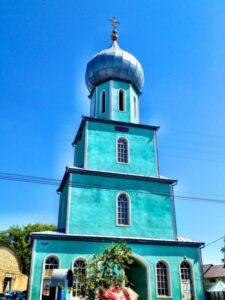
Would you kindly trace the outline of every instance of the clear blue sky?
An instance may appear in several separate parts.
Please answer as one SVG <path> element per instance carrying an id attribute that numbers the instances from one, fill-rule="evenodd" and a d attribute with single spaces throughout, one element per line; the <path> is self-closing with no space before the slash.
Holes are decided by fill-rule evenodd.
<path id="1" fill-rule="evenodd" d="M 66 165 L 71 165 L 73 160 L 73 150 L 71 143 L 78 127 L 82 114 L 89 115 L 89 102 L 84 81 L 84 76 L 86 63 L 94 53 L 109 46 L 111 28 L 106 19 L 115 15 L 121 22 L 119 30 L 119 45 L 134 54 L 142 63 L 145 73 L 145 83 L 141 100 L 141 119 L 143 123 L 161 126 L 158 137 L 160 168 L 161 174 L 179 180 L 175 192 L 180 195 L 189 195 L 225 199 L 225 21 L 225 1 L 173 1 L 169 0 L 141 1 L 116 0 L 112 1 L 59 0 L 51 1 L 21 1 L 1 0 L 0 5 L 0 125 L 0 172 L 7 172 L 57 178 L 62 178 Z M 25 224 L 29 222 L 57 223 L 58 197 L 54 186 L 38 185 L 0 180 L 1 195 L 0 214 L 0 231 L 13 224 Z M 176 199 L 176 210 L 179 235 L 185 236 L 208 243 L 225 234 L 225 205 L 189 200 Z M 203 250 L 204 262 L 220 263 L 222 240 Z"/>

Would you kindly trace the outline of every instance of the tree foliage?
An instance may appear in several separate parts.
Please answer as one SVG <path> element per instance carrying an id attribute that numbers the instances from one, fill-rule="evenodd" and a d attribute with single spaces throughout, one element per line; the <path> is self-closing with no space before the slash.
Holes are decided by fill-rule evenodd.
<path id="1" fill-rule="evenodd" d="M 50 225 L 38 223 L 34 224 L 30 224 L 23 226 L 11 226 L 8 230 L 0 232 L 0 244 L 1 246 L 5 246 L 10 248 L 16 252 L 20 260 L 23 273 L 29 275 L 30 267 L 31 255 L 32 245 L 30 237 L 30 233 L 33 232 L 37 232 L 51 230 L 53 231 L 57 229 L 55 225 Z"/>
<path id="2" fill-rule="evenodd" d="M 118 244 L 113 244 L 109 247 L 105 249 L 103 253 L 96 254 L 91 257 L 88 261 L 86 267 L 86 276 L 84 276 L 77 270 L 74 275 L 81 283 L 81 290 L 82 296 L 86 299 L 96 299 L 97 295 L 98 295 L 107 290 L 109 287 L 114 286 L 122 287 L 124 284 L 128 284 L 128 280 L 125 272 L 133 262 L 131 256 L 132 250 L 125 244 L 122 243 Z"/>
<path id="3" fill-rule="evenodd" d="M 224 246 L 221 250 L 221 252 L 222 252 L 224 256 L 222 260 L 222 261 L 225 267 L 225 244 Z"/>

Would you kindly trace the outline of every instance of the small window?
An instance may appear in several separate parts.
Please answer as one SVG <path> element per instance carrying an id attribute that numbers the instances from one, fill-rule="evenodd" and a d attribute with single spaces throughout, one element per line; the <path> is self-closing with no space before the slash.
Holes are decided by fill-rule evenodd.
<path id="1" fill-rule="evenodd" d="M 7 292 L 12 290 L 12 277 L 5 277 L 3 281 L 3 292 Z"/>
<path id="2" fill-rule="evenodd" d="M 104 90 L 101 95 L 101 113 L 105 113 L 106 109 L 106 94 Z"/>
<path id="3" fill-rule="evenodd" d="M 58 260 L 55 256 L 50 256 L 52 257 L 48 257 L 45 262 L 45 269 L 57 269 L 59 265 L 59 261 Z"/>
<path id="4" fill-rule="evenodd" d="M 130 214 L 129 216 L 130 207 L 129 207 L 130 205 L 128 196 L 125 194 L 123 193 L 119 195 L 117 201 L 117 219 L 118 225 L 130 225 Z"/>
<path id="5" fill-rule="evenodd" d="M 125 111 L 125 102 L 124 91 L 123 90 L 119 90 L 119 111 Z"/>
<path id="6" fill-rule="evenodd" d="M 58 258 L 54 256 L 51 256 L 47 258 L 45 262 L 45 272 L 44 277 L 51 277 L 53 269 L 57 269 L 59 267 L 59 263 Z"/>
<path id="7" fill-rule="evenodd" d="M 166 263 L 161 261 L 162 262 L 158 262 L 156 266 L 157 276 L 157 292 L 158 296 L 170 296 L 169 279 L 169 274 L 168 267 Z"/>
<path id="8" fill-rule="evenodd" d="M 96 100 L 93 100 L 93 117 L 97 116 L 96 115 Z"/>
<path id="9" fill-rule="evenodd" d="M 137 104 L 136 97 L 134 97 L 134 115 L 135 119 L 137 115 Z"/>
<path id="10" fill-rule="evenodd" d="M 128 141 L 124 138 L 119 138 L 117 142 L 117 162 L 122 163 L 128 163 L 129 161 L 128 145 Z"/>
<path id="11" fill-rule="evenodd" d="M 85 260 L 81 259 L 77 259 L 74 263 L 73 267 L 74 273 L 73 293 L 73 297 L 77 297 L 81 296 L 81 281 L 82 277 L 86 276 L 86 264 Z"/>

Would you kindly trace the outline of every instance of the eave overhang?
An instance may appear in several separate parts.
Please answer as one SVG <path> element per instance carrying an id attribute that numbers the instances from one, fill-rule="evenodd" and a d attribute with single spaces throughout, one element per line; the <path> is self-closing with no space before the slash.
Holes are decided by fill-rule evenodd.
<path id="1" fill-rule="evenodd" d="M 129 244 L 133 244 L 154 245 L 171 246 L 192 247 L 199 248 L 204 246 L 205 244 L 203 242 L 195 241 L 185 241 L 161 239 L 146 238 L 124 237 L 106 236 L 88 235 L 70 234 L 60 233 L 57 232 L 53 233 L 31 233 L 31 237 L 34 239 L 45 240 L 60 240 L 69 241 L 92 242 L 104 242 L 108 243 L 115 242 L 121 243 L 119 242 L 125 242 Z"/>
<path id="2" fill-rule="evenodd" d="M 148 129 L 155 130 L 155 131 L 159 129 L 159 126 L 146 125 L 142 124 L 138 124 L 126 122 L 116 121 L 112 120 L 108 120 L 96 118 L 84 116 L 82 116 L 82 120 L 81 122 L 77 133 L 72 144 L 73 146 L 76 145 L 82 132 L 84 126 L 87 121 L 92 122 L 108 124 L 112 124 L 118 126 L 118 125 L 120 126 L 131 127 Z"/>
<path id="3" fill-rule="evenodd" d="M 120 173 L 106 171 L 94 170 L 80 168 L 74 167 L 67 167 L 67 168 L 57 192 L 61 192 L 68 179 L 70 173 L 74 174 L 89 175 L 107 177 L 124 179 L 133 180 L 137 180 L 150 182 L 154 182 L 170 184 L 176 184 L 177 180 L 159 177 L 155 177 L 132 174 Z"/>

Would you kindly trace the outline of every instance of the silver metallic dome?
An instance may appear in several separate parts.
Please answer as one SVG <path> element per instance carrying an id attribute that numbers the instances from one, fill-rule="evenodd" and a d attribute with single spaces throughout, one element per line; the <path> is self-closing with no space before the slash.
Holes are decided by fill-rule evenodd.
<path id="1" fill-rule="evenodd" d="M 138 93 L 141 93 L 141 89 L 143 85 L 144 81 L 144 75 L 142 67 L 138 60 L 132 55 L 126 51 L 122 50 L 118 45 L 116 40 L 114 40 L 110 48 L 103 50 L 95 55 L 87 64 L 85 77 L 88 90 L 92 92 L 96 85 L 108 80 L 113 79 L 123 80 L 129 82 L 134 86 Z"/>

